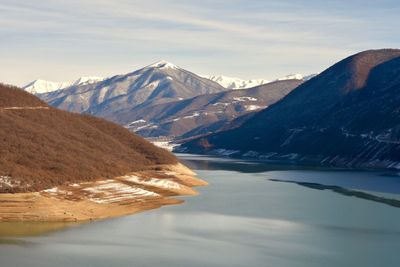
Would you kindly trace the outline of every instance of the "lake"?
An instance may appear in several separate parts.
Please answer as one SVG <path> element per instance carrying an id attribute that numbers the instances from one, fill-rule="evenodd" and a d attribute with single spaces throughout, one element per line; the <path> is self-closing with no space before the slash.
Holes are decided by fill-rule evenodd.
<path id="1" fill-rule="evenodd" d="M 183 205 L 171 206 L 130 216 L 79 225 L 42 223 L 0 223 L 0 258 L 2 267 L 23 266 L 51 267 L 98 266 L 176 267 L 237 266 L 245 267 L 278 266 L 373 266 L 398 267 L 400 260 L 400 177 L 395 173 L 380 171 L 369 172 L 307 168 L 192 155 L 180 155 L 181 160 L 196 171 L 200 177 L 211 184 L 206 187 L 198 188 L 200 196 L 186 198 Z"/>

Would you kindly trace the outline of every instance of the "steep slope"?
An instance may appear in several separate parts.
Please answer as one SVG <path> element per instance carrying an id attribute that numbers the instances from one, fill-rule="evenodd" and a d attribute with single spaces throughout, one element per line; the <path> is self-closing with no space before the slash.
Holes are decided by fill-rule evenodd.
<path id="1" fill-rule="evenodd" d="M 291 91 L 303 82 L 299 80 L 288 80 L 286 81 L 279 81 L 248 89 L 234 90 L 212 94 L 207 94 L 184 100 L 167 103 L 152 105 L 140 105 L 124 113 L 117 113 L 112 119 L 143 136 L 150 137 L 158 137 L 162 136 L 175 137 L 175 139 L 189 138 L 196 136 L 218 131 L 225 128 L 228 124 L 237 118 L 250 113 L 263 109 L 281 99 Z M 235 123 L 236 128 L 239 124 Z"/>
<path id="2" fill-rule="evenodd" d="M 316 77 L 306 82 L 274 105 L 256 114 L 239 128 L 191 141 L 181 146 L 180 151 L 203 152 L 223 152 L 235 155 L 244 155 L 275 159 L 290 159 L 302 162 L 309 161 L 340 166 L 385 167 L 393 167 L 400 166 L 400 141 L 399 137 L 400 121 L 400 50 L 392 49 L 366 51 L 347 58 L 331 67 Z"/>
<path id="3" fill-rule="evenodd" d="M 128 74 L 115 76 L 100 82 L 93 84 L 74 86 L 61 90 L 46 94 L 39 95 L 39 97 L 51 105 L 58 108 L 75 112 L 92 114 L 99 117 L 108 118 L 116 112 L 121 112 L 143 103 L 164 103 L 193 97 L 198 95 L 219 92 L 227 90 L 218 84 L 187 71 L 165 61 L 161 61 L 144 68 Z"/>
<path id="4" fill-rule="evenodd" d="M 19 89 L 0 85 L 0 144 L 0 192 L 36 191 L 71 182 L 89 181 L 94 179 L 114 177 L 160 164 L 177 164 L 177 159 L 170 153 L 154 146 L 140 137 L 117 125 L 102 119 L 70 113 L 52 108 L 37 98 Z"/>
<path id="5" fill-rule="evenodd" d="M 38 79 L 24 86 L 23 89 L 28 92 L 32 94 L 39 94 L 52 92 L 72 86 L 76 86 L 80 85 L 89 84 L 95 83 L 100 81 L 104 79 L 103 78 L 97 77 L 81 77 L 75 81 L 71 82 L 55 82 Z"/>

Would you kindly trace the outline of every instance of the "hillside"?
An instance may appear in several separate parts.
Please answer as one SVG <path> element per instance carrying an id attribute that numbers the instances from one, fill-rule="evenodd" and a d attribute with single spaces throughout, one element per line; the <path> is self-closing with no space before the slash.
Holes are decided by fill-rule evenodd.
<path id="1" fill-rule="evenodd" d="M 300 86 L 274 105 L 258 113 L 238 128 L 191 141 L 182 145 L 179 151 L 187 151 L 199 153 L 222 153 L 239 156 L 249 156 L 268 159 L 292 160 L 298 162 L 311 162 L 337 166 L 382 167 L 394 167 L 399 166 L 400 158 L 400 140 L 399 136 L 400 122 L 400 93 L 400 50 L 392 49 L 366 51 L 347 58 L 334 65 L 325 71 Z"/>
<path id="2" fill-rule="evenodd" d="M 193 98 L 167 103 L 152 105 L 140 105 L 129 110 L 125 113 L 118 113 L 109 118 L 125 126 L 143 136 L 150 137 L 158 137 L 162 136 L 173 137 L 177 139 L 187 138 L 219 131 L 223 129 L 237 118 L 261 110 L 274 103 L 282 98 L 303 82 L 300 80 L 288 80 L 275 82 L 248 89 L 231 90 L 212 94 L 208 94 L 197 96 Z M 240 126 L 236 122 L 234 127 Z"/>
<path id="3" fill-rule="evenodd" d="M 0 85 L 0 148 L 0 192 L 13 192 L 36 191 L 67 183 L 119 176 L 133 171 L 142 170 L 158 164 L 177 164 L 177 159 L 171 154 L 154 146 L 140 137 L 117 125 L 102 119 L 70 113 L 52 108 L 37 98 L 19 89 Z"/>

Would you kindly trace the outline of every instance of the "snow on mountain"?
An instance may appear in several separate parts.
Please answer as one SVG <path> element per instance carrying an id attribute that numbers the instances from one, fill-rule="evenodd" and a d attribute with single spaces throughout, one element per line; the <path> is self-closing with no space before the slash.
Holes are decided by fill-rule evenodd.
<path id="1" fill-rule="evenodd" d="M 139 105 L 145 106 L 160 103 L 171 102 L 194 97 L 198 95 L 214 93 L 228 90 L 217 83 L 201 77 L 189 71 L 183 69 L 171 63 L 162 60 L 135 71 L 125 74 L 116 75 L 94 84 L 74 85 L 64 89 L 38 96 L 50 104 L 62 109 L 75 112 L 85 112 L 90 114 L 119 122 L 131 121 L 132 114 L 135 114 L 134 108 Z"/>
<path id="2" fill-rule="evenodd" d="M 303 78 L 304 78 L 302 74 L 290 74 L 283 77 L 279 77 L 281 78 L 276 79 L 277 81 L 286 80 L 296 79 L 297 80 L 303 80 Z"/>
<path id="3" fill-rule="evenodd" d="M 71 83 L 69 82 L 55 82 L 38 79 L 23 87 L 24 90 L 32 94 L 37 94 L 50 92 L 65 88 L 71 85 Z"/>
<path id="4" fill-rule="evenodd" d="M 271 82 L 269 80 L 261 79 L 256 79 L 244 80 L 239 78 L 223 76 L 221 75 L 217 75 L 219 76 L 207 76 L 206 78 L 218 83 L 224 87 L 228 89 L 245 89 L 257 86 Z"/>
<path id="5" fill-rule="evenodd" d="M 305 75 L 305 76 L 301 74 L 290 74 L 286 76 L 276 79 L 276 81 L 287 80 L 295 79 L 298 80 L 302 80 L 307 81 L 314 77 L 318 75 L 320 73 L 314 73 L 316 74 Z"/>
<path id="6" fill-rule="evenodd" d="M 47 93 L 62 89 L 69 87 L 73 85 L 79 85 L 90 84 L 104 80 L 104 78 L 98 77 L 80 77 L 80 78 L 74 81 L 64 82 L 58 82 L 48 81 L 40 79 L 38 79 L 30 83 L 23 87 L 24 90 L 32 94 L 38 94 Z"/>
<path id="7" fill-rule="evenodd" d="M 96 83 L 97 82 L 102 81 L 105 79 L 101 77 L 97 77 L 91 76 L 89 77 L 80 77 L 79 79 L 72 83 L 72 85 L 80 85 Z"/>
<path id="8" fill-rule="evenodd" d="M 161 60 L 157 62 L 148 66 L 147 67 L 147 68 L 151 68 L 166 69 L 170 68 L 172 69 L 176 69 L 180 68 L 175 65 L 171 63 L 164 60 Z"/>
<path id="9" fill-rule="evenodd" d="M 218 83 L 222 86 L 228 89 L 245 89 L 255 87 L 260 85 L 267 84 L 271 82 L 270 80 L 264 79 L 252 79 L 246 80 L 238 78 L 219 75 L 217 76 L 204 76 L 207 78 L 213 81 Z M 286 76 L 273 80 L 272 81 L 295 80 L 302 80 L 306 81 L 318 75 L 318 72 L 317 74 L 313 74 L 304 76 L 305 75 L 299 74 L 290 74 Z"/>

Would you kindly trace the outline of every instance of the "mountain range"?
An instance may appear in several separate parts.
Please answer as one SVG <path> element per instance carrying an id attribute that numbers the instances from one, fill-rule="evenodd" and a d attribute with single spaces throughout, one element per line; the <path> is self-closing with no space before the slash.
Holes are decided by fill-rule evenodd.
<path id="1" fill-rule="evenodd" d="M 228 90 L 214 82 L 196 75 L 165 61 L 161 61 L 128 74 L 114 76 L 93 84 L 74 85 L 65 89 L 37 95 L 51 105 L 68 111 L 91 114 L 103 118 L 120 113 L 135 106 L 169 102 L 192 97 L 197 95 L 214 93 Z"/>
<path id="2" fill-rule="evenodd" d="M 310 80 L 305 82 L 279 101 L 256 114 L 243 123 L 240 127 L 198 138 L 182 144 L 178 151 L 219 154 L 277 160 L 351 167 L 400 167 L 400 50 L 394 49 L 383 49 L 362 52 L 344 59 Z"/>
<path id="3" fill-rule="evenodd" d="M 165 61 L 161 61 L 128 74 L 118 75 L 93 83 L 76 84 L 61 90 L 37 95 L 51 105 L 66 110 L 98 116 L 115 122 L 145 137 L 164 138 L 177 141 L 181 144 L 176 151 L 196 153 L 205 153 L 262 159 L 324 164 L 336 166 L 379 167 L 399 167 L 400 123 L 398 117 L 400 100 L 397 93 L 400 86 L 400 49 L 382 49 L 365 51 L 346 58 L 319 74 L 307 76 L 291 75 L 254 87 L 245 89 L 249 84 L 266 82 L 265 80 L 245 83 L 237 79 L 217 76 L 205 78 Z"/>
<path id="4" fill-rule="evenodd" d="M 264 79 L 252 79 L 246 80 L 238 78 L 231 77 L 220 75 L 216 75 L 218 76 L 206 76 L 206 78 L 218 83 L 222 86 L 229 89 L 244 89 L 253 87 L 265 84 L 271 82 L 271 81 Z"/>
<path id="5" fill-rule="evenodd" d="M 276 82 L 269 83 L 249 89 L 235 90 L 229 89 L 214 81 L 197 75 L 166 61 L 159 61 L 136 71 L 122 75 L 118 75 L 92 83 L 76 83 L 64 89 L 36 95 L 51 105 L 55 107 L 69 111 L 88 114 L 104 118 L 125 126 L 145 137 L 164 137 L 176 139 L 189 138 L 203 134 L 222 130 L 230 121 L 235 121 L 235 127 L 249 115 L 277 101 L 301 83 L 303 80 L 301 75 L 290 76 L 283 78 Z M 242 115 L 246 116 L 239 119 Z"/>
<path id="6" fill-rule="evenodd" d="M 151 137 L 172 137 L 176 140 L 183 139 L 219 131 L 228 127 L 232 128 L 238 126 L 246 119 L 260 110 L 265 108 L 279 100 L 303 82 L 302 80 L 285 80 L 270 83 L 247 89 L 230 90 L 211 94 L 200 95 L 195 97 L 177 101 L 152 105 L 140 105 L 129 110 L 124 113 L 119 113 L 108 118 L 123 125 L 142 136 Z"/>
<path id="7" fill-rule="evenodd" d="M 206 76 L 206 79 L 207 78 L 218 83 L 224 87 L 230 89 L 245 89 L 255 87 L 261 85 L 270 83 L 275 81 L 290 80 L 301 80 L 306 81 L 317 75 L 318 74 L 314 74 L 303 76 L 305 75 L 299 74 L 290 74 L 285 76 L 284 76 L 271 81 L 272 80 L 262 79 L 253 79 L 245 80 L 238 78 L 230 77 L 221 75 L 215 76 Z"/>

